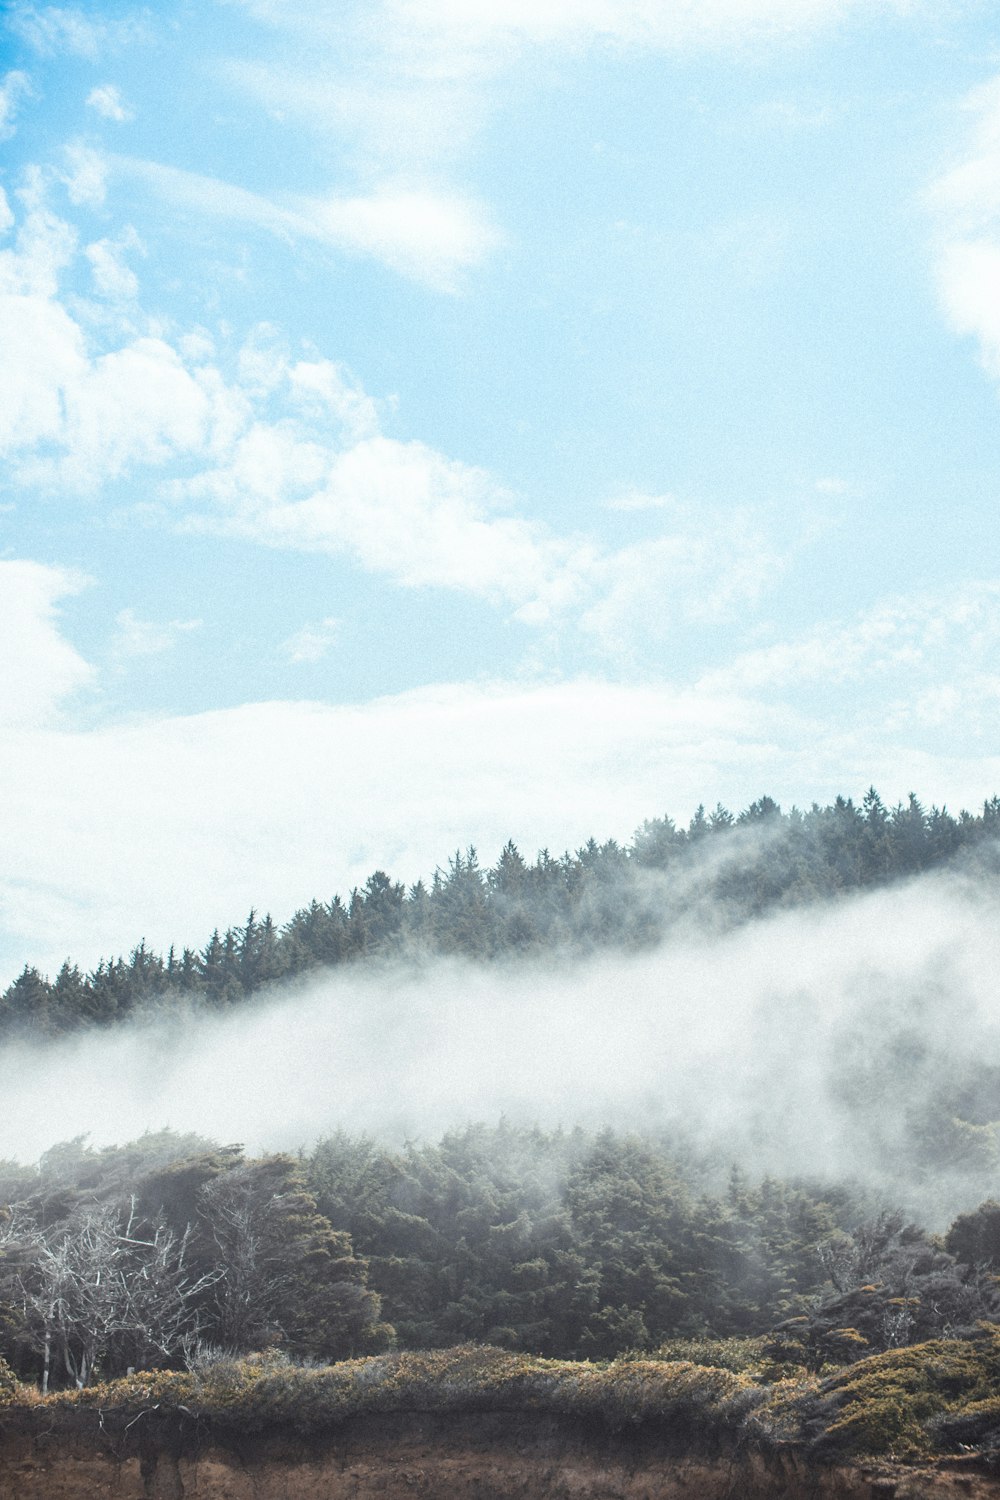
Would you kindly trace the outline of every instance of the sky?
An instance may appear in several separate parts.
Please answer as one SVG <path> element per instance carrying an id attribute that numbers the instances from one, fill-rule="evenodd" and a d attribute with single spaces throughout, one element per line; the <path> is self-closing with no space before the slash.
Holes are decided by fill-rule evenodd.
<path id="1" fill-rule="evenodd" d="M 786 806 L 865 792 L 971 808 L 1000 790 L 1000 410 L 1000 16 L 986 0 L 181 0 L 57 7 L 9 0 L 0 12 L 0 888 L 0 979 L 149 944 L 197 945 L 256 906 L 279 921 L 382 868 L 410 883 L 471 842 L 489 864 L 511 836 L 527 854 L 631 834 L 644 818 L 771 795 Z"/>

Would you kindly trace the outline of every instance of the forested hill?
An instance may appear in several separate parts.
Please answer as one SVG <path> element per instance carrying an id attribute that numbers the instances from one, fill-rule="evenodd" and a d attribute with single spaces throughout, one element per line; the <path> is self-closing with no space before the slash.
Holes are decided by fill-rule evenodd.
<path id="1" fill-rule="evenodd" d="M 141 942 L 128 956 L 103 961 L 88 975 L 68 959 L 53 981 L 29 965 L 0 998 L 0 1036 L 54 1037 L 80 1028 L 105 1026 L 141 1013 L 235 1006 L 264 987 L 298 978 L 322 968 L 396 956 L 457 955 L 474 960 L 544 952 L 653 945 L 684 920 L 727 926 L 782 907 L 876 886 L 955 862 L 990 861 L 1000 829 L 1000 798 L 994 796 L 977 815 L 924 807 L 915 795 L 890 810 L 872 788 L 859 804 L 839 796 L 831 805 L 785 811 L 765 796 L 736 816 L 720 805 L 708 815 L 701 806 L 686 829 L 666 817 L 645 821 L 629 845 L 591 839 L 575 852 L 554 857 L 544 849 L 531 864 L 508 842 L 494 868 L 481 869 L 474 849 L 456 853 L 431 881 L 405 888 L 379 869 L 349 895 L 301 908 L 282 929 L 252 912 L 243 926 L 213 933 L 203 948 L 159 955 Z"/>

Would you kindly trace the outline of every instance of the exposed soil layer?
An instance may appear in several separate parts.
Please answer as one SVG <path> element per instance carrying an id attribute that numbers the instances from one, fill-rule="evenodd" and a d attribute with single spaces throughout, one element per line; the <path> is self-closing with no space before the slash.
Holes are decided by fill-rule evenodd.
<path id="1" fill-rule="evenodd" d="M 76 1431 L 19 1418 L 0 1421 L 0 1500 L 293 1500 L 523 1500 L 773 1500 L 1000 1500 L 1000 1480 L 973 1458 L 919 1467 L 868 1466 L 822 1467 L 807 1464 L 796 1451 L 691 1455 L 677 1435 L 642 1431 L 614 1436 L 555 1418 L 496 1413 L 472 1416 L 419 1415 L 365 1417 L 350 1420 L 317 1441 L 274 1435 L 227 1440 L 179 1417 L 150 1411 L 127 1427 L 103 1423 L 96 1412 Z"/>

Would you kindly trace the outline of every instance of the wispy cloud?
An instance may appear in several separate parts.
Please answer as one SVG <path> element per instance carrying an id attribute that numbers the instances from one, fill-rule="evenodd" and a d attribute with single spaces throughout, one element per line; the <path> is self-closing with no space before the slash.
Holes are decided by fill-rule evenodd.
<path id="1" fill-rule="evenodd" d="M 946 590 L 886 599 L 846 621 L 831 621 L 796 638 L 735 655 L 726 666 L 704 675 L 700 687 L 710 693 L 807 695 L 811 699 L 848 690 L 841 723 L 863 722 L 876 707 L 887 730 L 903 735 L 928 730 L 947 732 L 960 718 L 966 743 L 986 745 L 997 731 L 1000 676 L 996 664 L 1000 650 L 1000 581 L 988 578 Z"/>
<path id="2" fill-rule="evenodd" d="M 483 125 L 502 100 L 502 80 L 531 50 L 548 49 L 573 54 L 593 48 L 667 54 L 756 43 L 776 46 L 841 21 L 908 11 L 908 0 L 690 0 L 667 4 L 657 0 L 374 0 L 372 4 L 326 10 L 303 1 L 235 0 L 248 15 L 273 31 L 255 59 L 246 50 L 218 64 L 221 81 L 255 102 L 273 118 L 306 130 L 349 163 L 365 191 L 288 208 L 345 247 L 371 251 L 397 270 L 448 287 L 457 271 L 480 263 L 498 243 L 498 229 L 482 205 L 442 183 L 455 178 Z M 728 243 L 715 253 L 731 253 L 748 277 L 768 275 L 784 245 L 785 230 L 762 219 L 732 225 Z M 789 104 L 781 117 L 786 124 L 795 112 Z"/>
<path id="3" fill-rule="evenodd" d="M 117 170 L 143 180 L 163 199 L 191 211 L 257 227 L 290 241 L 303 240 L 321 243 L 334 250 L 372 258 L 407 277 L 445 291 L 455 290 L 463 273 L 481 262 L 500 238 L 484 209 L 475 202 L 428 189 L 379 188 L 367 195 L 331 195 L 326 198 L 297 197 L 279 201 L 226 182 L 152 162 L 119 157 L 112 159 Z"/>
<path id="4" fill-rule="evenodd" d="M 155 621 L 143 619 L 131 609 L 124 609 L 117 614 L 115 621 L 115 633 L 112 644 L 112 654 L 119 658 L 144 658 L 165 653 L 173 649 L 179 638 L 201 628 L 202 621 L 198 619 Z"/>
<path id="5" fill-rule="evenodd" d="M 385 432 L 378 406 L 340 366 L 318 355 L 292 359 L 271 330 L 257 330 L 225 370 L 210 343 L 132 331 L 94 353 L 87 333 L 58 296 L 59 277 L 77 253 L 70 227 L 40 206 L 26 220 L 14 249 L 0 253 L 0 287 L 5 276 L 10 295 L 0 300 L 0 334 L 10 355 L 0 386 L 0 445 L 18 482 L 92 493 L 117 478 L 154 471 L 166 523 L 181 529 L 241 537 L 269 547 L 349 558 L 366 571 L 405 589 L 443 589 L 474 596 L 506 610 L 525 626 L 578 633 L 586 649 L 626 659 L 643 643 L 663 643 L 679 623 L 723 619 L 755 603 L 785 568 L 791 548 L 774 545 L 759 517 L 691 510 L 660 496 L 627 496 L 623 504 L 664 510 L 661 533 L 640 545 L 612 546 L 583 533 L 562 533 L 527 515 L 494 476 L 416 440 L 402 441 Z M 113 303 L 135 299 L 137 278 L 122 256 L 138 242 L 128 234 L 118 241 L 101 240 L 84 247 L 98 293 Z"/>
<path id="6" fill-rule="evenodd" d="M 10 70 L 0 81 L 0 141 L 8 139 L 15 133 L 14 121 L 21 102 L 31 94 L 31 83 L 27 74 L 19 70 Z"/>
<path id="7" fill-rule="evenodd" d="M 61 175 L 72 205 L 100 208 L 104 204 L 106 196 L 108 160 L 102 153 L 80 142 L 75 142 L 67 146 L 64 153 L 66 169 Z"/>
<path id="8" fill-rule="evenodd" d="M 787 540 L 779 547 L 761 518 L 748 511 L 693 510 L 674 505 L 661 534 L 618 549 L 610 549 L 594 560 L 587 580 L 589 587 L 580 616 L 580 626 L 606 657 L 639 661 L 651 651 L 666 648 L 679 626 L 717 623 L 747 614 L 782 576 L 791 562 L 797 540 Z"/>
<path id="9" fill-rule="evenodd" d="M 36 6 L 13 1 L 4 21 L 10 30 L 42 56 L 48 57 L 68 53 L 96 63 L 108 48 L 116 48 L 141 35 L 147 25 L 144 13 L 137 9 L 130 14 L 116 19 L 97 19 L 78 7 Z"/>
<path id="10" fill-rule="evenodd" d="M 338 642 L 342 623 L 337 617 L 329 616 L 317 622 L 306 625 L 282 642 L 280 648 L 281 654 L 293 664 L 314 664 L 324 659 Z"/>
<path id="11" fill-rule="evenodd" d="M 105 84 L 91 89 L 85 103 L 103 118 L 118 123 L 123 123 L 133 118 L 133 111 L 124 103 L 119 89 L 114 84 Z"/>
<path id="12" fill-rule="evenodd" d="M 500 50 L 504 61 L 512 61 L 511 47 L 517 43 L 546 46 L 610 45 L 662 50 L 729 45 L 757 36 L 781 44 L 791 37 L 872 12 L 905 15 L 912 9 L 911 0 L 683 0 L 667 5 L 658 0 L 513 0 L 381 0 L 356 27 L 369 41 L 411 52 L 407 65 L 413 71 L 451 73 L 486 48 Z M 265 25 L 312 35 L 320 43 L 344 36 L 344 21 L 340 13 L 322 13 L 306 0 L 234 0 L 243 10 Z"/>
<path id="13" fill-rule="evenodd" d="M 871 0 L 713 0 L 665 5 L 655 0 L 582 0 L 569 6 L 564 0 L 385 0 L 384 15 L 409 32 L 448 40 L 452 48 L 507 47 L 517 41 L 548 45 L 610 44 L 667 49 L 727 45 L 756 36 L 778 40 L 836 22 L 855 12 L 873 9 Z M 906 12 L 906 0 L 885 0 L 877 9 Z"/>
<path id="14" fill-rule="evenodd" d="M 650 493 L 634 489 L 628 489 L 612 496 L 604 502 L 604 508 L 610 511 L 625 513 L 670 509 L 677 505 L 676 497 L 668 493 Z"/>
<path id="15" fill-rule="evenodd" d="M 134 231 L 126 231 L 120 240 L 115 241 L 105 238 L 87 245 L 84 252 L 90 263 L 94 289 L 99 296 L 113 302 L 129 301 L 136 297 L 139 289 L 138 278 L 126 262 L 125 255 L 131 250 L 141 249 L 140 243 Z"/>

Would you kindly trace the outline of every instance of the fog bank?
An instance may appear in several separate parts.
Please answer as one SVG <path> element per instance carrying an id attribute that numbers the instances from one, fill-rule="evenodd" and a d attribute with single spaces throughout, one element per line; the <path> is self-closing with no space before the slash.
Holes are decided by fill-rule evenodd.
<path id="1" fill-rule="evenodd" d="M 0 1086 L 7 1104 L 0 1154 L 31 1161 L 57 1141 L 88 1132 L 99 1145 L 168 1125 L 261 1150 L 303 1146 L 336 1127 L 391 1139 L 428 1138 L 449 1127 L 478 1119 L 651 1128 L 678 1125 L 760 1171 L 854 1176 L 937 1222 L 987 1195 L 1000 1159 L 994 1122 L 1000 1119 L 1000 897 L 987 885 L 936 874 L 889 890 L 759 920 L 721 936 L 687 935 L 646 953 L 544 963 L 343 969 L 221 1015 L 190 1017 L 182 1024 L 133 1025 L 41 1047 L 9 1047 L 0 1066 Z"/>

